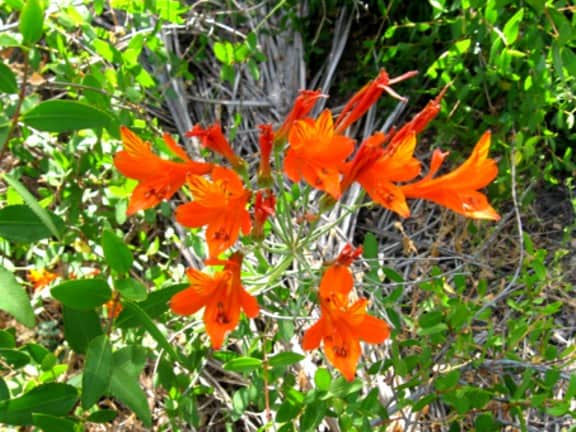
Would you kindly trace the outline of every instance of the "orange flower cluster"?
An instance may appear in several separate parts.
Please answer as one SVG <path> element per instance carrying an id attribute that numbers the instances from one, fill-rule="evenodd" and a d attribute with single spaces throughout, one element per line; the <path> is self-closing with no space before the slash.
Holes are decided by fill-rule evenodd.
<path id="1" fill-rule="evenodd" d="M 411 215 L 407 199 L 426 199 L 470 218 L 498 220 L 499 216 L 481 190 L 497 176 L 496 161 L 488 158 L 491 132 L 484 133 L 465 162 L 453 171 L 442 175 L 436 175 L 448 153 L 434 150 L 428 173 L 421 177 L 421 163 L 414 155 L 418 135 L 438 113 L 446 88 L 408 123 L 388 133 L 376 132 L 359 144 L 345 134 L 349 127 L 366 113 L 384 93 L 402 99 L 391 86 L 414 75 L 412 71 L 392 79 L 383 71 L 349 100 L 336 118 L 327 108 L 314 119 L 309 115 L 318 99 L 326 96 L 317 91 L 302 90 L 285 120 L 275 131 L 271 125 L 260 125 L 260 161 L 254 181 L 260 189 L 251 187 L 246 169 L 248 165 L 233 149 L 218 123 L 205 128 L 197 124 L 187 135 L 198 139 L 203 146 L 223 157 L 228 166 L 192 160 L 167 133 L 162 137 L 173 158 L 164 159 L 152 152 L 150 144 L 143 141 L 126 127 L 120 128 L 124 147 L 113 159 L 121 174 L 139 181 L 130 198 L 127 214 L 154 207 L 186 185 L 192 200 L 175 208 L 175 218 L 183 227 L 204 228 L 208 250 L 207 265 L 218 265 L 222 269 L 209 273 L 188 269 L 189 287 L 172 298 L 170 305 L 175 314 L 191 315 L 204 308 L 203 319 L 214 349 L 221 348 L 227 333 L 237 327 L 242 310 L 251 319 L 259 314 L 258 301 L 246 291 L 241 282 L 242 251 L 230 252 L 242 234 L 256 241 L 264 240 L 266 221 L 275 215 L 274 171 L 270 156 L 283 157 L 283 173 L 293 182 L 303 181 L 326 194 L 327 202 L 335 202 L 355 183 L 360 184 L 373 201 L 403 217 Z M 349 266 L 362 252 L 347 245 L 338 258 L 324 273 L 319 287 L 320 318 L 303 336 L 303 349 L 310 350 L 323 344 L 328 360 L 349 380 L 353 379 L 361 351 L 360 342 L 381 343 L 389 337 L 390 329 L 386 322 L 366 313 L 367 299 L 360 299 L 350 304 L 349 297 L 353 287 L 353 278 Z"/>
<path id="2" fill-rule="evenodd" d="M 26 277 L 29 282 L 31 282 L 34 290 L 40 290 L 47 286 L 56 279 L 59 278 L 57 274 L 50 272 L 45 269 L 35 270 L 37 269 L 30 269 L 27 274 Z"/>

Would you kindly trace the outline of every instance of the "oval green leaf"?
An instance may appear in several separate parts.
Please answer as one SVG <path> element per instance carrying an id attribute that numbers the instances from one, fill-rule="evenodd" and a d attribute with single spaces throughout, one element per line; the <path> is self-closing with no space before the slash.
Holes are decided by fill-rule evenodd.
<path id="1" fill-rule="evenodd" d="M 76 427 L 77 423 L 67 418 L 60 418 L 55 416 L 43 414 L 33 414 L 33 424 L 40 429 L 45 432 L 76 432 L 77 428 Z"/>
<path id="2" fill-rule="evenodd" d="M 305 356 L 297 353 L 291 352 L 283 352 L 268 358 L 268 364 L 272 367 L 285 367 L 297 363 L 305 358 Z"/>
<path id="3" fill-rule="evenodd" d="M 111 289 L 105 281 L 101 279 L 84 279 L 82 280 L 73 280 L 65 282 L 53 288 L 51 291 L 52 296 L 67 307 L 79 310 L 90 310 L 100 306 L 110 300 L 112 293 Z"/>
<path id="4" fill-rule="evenodd" d="M 262 364 L 262 360 L 251 357 L 237 357 L 224 364 L 223 368 L 230 371 L 241 372 L 245 372 L 260 368 L 261 368 Z"/>
<path id="5" fill-rule="evenodd" d="M 90 341 L 96 337 L 103 334 L 98 314 L 93 310 L 84 311 L 69 308 L 64 306 L 63 310 L 64 334 L 65 339 L 73 350 L 78 353 L 83 354 L 86 350 Z"/>
<path id="6" fill-rule="evenodd" d="M 131 278 L 125 279 L 116 280 L 114 285 L 116 289 L 121 295 L 125 299 L 131 301 L 139 302 L 145 300 L 147 297 L 147 292 L 146 287 L 136 280 Z"/>
<path id="7" fill-rule="evenodd" d="M 16 280 L 14 276 L 11 272 L 0 266 L 0 309 L 10 314 L 18 321 L 22 324 L 30 328 L 32 328 L 35 324 L 35 318 L 33 310 L 31 306 L 29 298 L 25 290 Z"/>
<path id="8" fill-rule="evenodd" d="M 0 209 L 0 236 L 10 241 L 26 243 L 32 243 L 52 236 L 54 234 L 51 231 L 32 209 L 26 205 L 20 204 L 16 205 L 11 205 Z M 54 225 L 63 225 L 63 222 L 52 213 L 47 211 L 46 212 L 53 222 L 58 221 Z"/>
<path id="9" fill-rule="evenodd" d="M 47 414 L 57 416 L 63 416 L 67 414 L 75 404 L 78 397 L 76 389 L 69 385 L 61 383 L 47 383 L 39 386 L 31 390 L 19 398 L 7 400 L 0 402 L 0 422 L 13 425 L 28 425 L 33 423 L 33 413 Z"/>
<path id="10" fill-rule="evenodd" d="M 31 127 L 42 131 L 53 132 L 66 132 L 87 129 L 107 127 L 110 123 L 111 119 L 110 115 L 103 111 L 80 102 L 67 100 L 51 100 L 42 102 L 23 115 L 22 119 L 25 124 Z"/>
<path id="11" fill-rule="evenodd" d="M 43 2 L 40 0 L 27 0 L 21 12 L 19 24 L 19 29 L 22 36 L 24 45 L 31 45 L 37 42 L 42 37 L 43 29 L 44 15 Z"/>
<path id="12" fill-rule="evenodd" d="M 89 415 L 87 419 L 88 422 L 101 423 L 105 423 L 113 421 L 117 416 L 117 412 L 111 409 L 104 409 L 102 410 L 96 411 Z"/>
<path id="13" fill-rule="evenodd" d="M 108 265 L 115 271 L 122 274 L 128 272 L 132 266 L 133 258 L 132 254 L 126 245 L 123 240 L 119 239 L 115 234 L 109 231 L 104 231 L 102 237 L 102 246 L 105 259 Z"/>

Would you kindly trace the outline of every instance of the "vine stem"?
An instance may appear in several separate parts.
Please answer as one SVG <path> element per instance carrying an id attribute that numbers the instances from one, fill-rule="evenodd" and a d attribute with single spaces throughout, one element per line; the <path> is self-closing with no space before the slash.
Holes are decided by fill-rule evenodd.
<path id="1" fill-rule="evenodd" d="M 27 85 L 28 81 L 29 63 L 29 54 L 27 50 L 23 51 L 25 52 L 23 67 L 23 76 L 18 98 L 18 100 L 15 111 L 12 118 L 10 128 L 4 142 L 0 148 L 0 163 L 3 159 L 6 151 L 10 140 L 16 129 L 25 95 Z"/>

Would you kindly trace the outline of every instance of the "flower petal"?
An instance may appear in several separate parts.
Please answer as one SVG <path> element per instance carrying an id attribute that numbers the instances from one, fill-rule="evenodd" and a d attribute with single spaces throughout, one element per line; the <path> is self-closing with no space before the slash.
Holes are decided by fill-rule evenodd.
<path id="1" fill-rule="evenodd" d="M 319 347 L 322 340 L 324 336 L 324 329 L 325 319 L 321 317 L 320 319 L 305 331 L 302 341 L 302 348 L 307 351 L 315 349 Z"/>
<path id="2" fill-rule="evenodd" d="M 390 335 L 390 328 L 386 321 L 366 314 L 360 324 L 353 327 L 354 335 L 355 337 L 368 343 L 377 344 L 381 343 L 388 339 Z"/>
<path id="3" fill-rule="evenodd" d="M 248 293 L 245 289 L 241 288 L 240 295 L 240 301 L 242 309 L 248 318 L 255 318 L 259 313 L 259 307 L 257 299 L 253 296 Z"/>
<path id="4" fill-rule="evenodd" d="M 174 295 L 170 301 L 170 307 L 173 312 L 180 315 L 189 315 L 195 313 L 200 309 L 206 305 L 207 298 L 199 295 L 197 291 L 193 288 L 187 288 Z"/>

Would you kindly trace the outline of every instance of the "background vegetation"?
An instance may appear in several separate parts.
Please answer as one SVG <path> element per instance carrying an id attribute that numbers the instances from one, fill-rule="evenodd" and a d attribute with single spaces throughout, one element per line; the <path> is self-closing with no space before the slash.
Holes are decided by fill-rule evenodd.
<path id="1" fill-rule="evenodd" d="M 15 430 L 23 426 L 33 430 L 345 430 L 575 430 L 576 405 L 574 272 L 575 264 L 574 130 L 576 66 L 576 8 L 571 1 L 433 1 L 425 2 L 198 2 L 121 0 L 97 1 L 6 0 L 0 4 L 0 304 L 0 422 Z M 159 147 L 162 130 L 182 137 L 196 123 L 221 122 L 241 154 L 254 165 L 258 123 L 281 123 L 300 88 L 321 88 L 334 108 L 383 68 L 393 76 L 416 69 L 420 75 L 396 87 L 410 102 L 384 99 L 355 130 L 356 135 L 408 119 L 450 82 L 440 114 L 421 138 L 418 151 L 424 156 L 436 147 L 452 150 L 451 162 L 462 160 L 485 129 L 493 130 L 492 157 L 499 159 L 500 175 L 487 192 L 503 217 L 497 224 L 472 222 L 419 202 L 412 209 L 413 217 L 401 222 L 389 212 L 365 206 L 347 220 L 346 237 L 364 246 L 364 255 L 355 272 L 365 275 L 360 291 L 395 328 L 389 343 L 366 351 L 359 378 L 350 384 L 327 366 L 319 353 L 303 355 L 298 344 L 311 314 L 295 291 L 311 296 L 319 277 L 296 263 L 284 269 L 279 262 L 260 260 L 245 277 L 266 302 L 255 329 L 244 320 L 223 351 L 210 351 L 200 322 L 167 313 L 169 297 L 183 287 L 185 266 L 199 265 L 204 252 L 198 233 L 186 233 L 173 221 L 170 202 L 127 219 L 127 202 L 135 183 L 120 176 L 111 161 L 120 144 L 119 125 L 126 125 Z M 315 265 L 335 256 L 339 247 L 327 239 L 311 255 Z M 277 272 L 283 277 L 268 287 L 265 276 Z M 303 199 L 297 187 L 286 192 L 295 202 Z M 188 142 L 190 153 L 202 152 Z"/>

